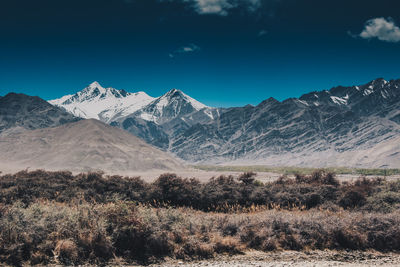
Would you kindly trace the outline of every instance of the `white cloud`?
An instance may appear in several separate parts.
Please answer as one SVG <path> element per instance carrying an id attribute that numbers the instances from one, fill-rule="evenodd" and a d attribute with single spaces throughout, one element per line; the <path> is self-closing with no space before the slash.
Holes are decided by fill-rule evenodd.
<path id="1" fill-rule="evenodd" d="M 169 57 L 172 58 L 180 54 L 192 53 L 198 51 L 202 49 L 198 46 L 194 44 L 188 44 L 190 45 L 180 47 L 169 54 Z"/>
<path id="2" fill-rule="evenodd" d="M 185 2 L 191 2 L 194 6 L 195 9 L 197 13 L 202 14 L 216 14 L 220 15 L 225 16 L 228 14 L 228 10 L 234 7 L 234 4 L 230 3 L 232 1 L 226 0 L 185 0 Z"/>
<path id="3" fill-rule="evenodd" d="M 359 34 L 360 37 L 366 39 L 376 38 L 382 41 L 393 42 L 400 42 L 400 28 L 395 25 L 394 21 L 390 18 L 386 19 L 382 17 L 378 18 L 369 19 L 365 24 L 364 30 Z"/>
<path id="4" fill-rule="evenodd" d="M 269 32 L 265 30 L 260 30 L 258 34 L 258 37 L 261 37 L 267 34 Z"/>
<path id="5" fill-rule="evenodd" d="M 247 10 L 253 12 L 258 9 L 261 5 L 261 0 L 184 0 L 182 1 L 192 5 L 195 10 L 198 14 L 212 14 L 224 16 L 228 15 L 229 11 L 233 8 L 240 7 L 242 6 L 247 8 Z"/>

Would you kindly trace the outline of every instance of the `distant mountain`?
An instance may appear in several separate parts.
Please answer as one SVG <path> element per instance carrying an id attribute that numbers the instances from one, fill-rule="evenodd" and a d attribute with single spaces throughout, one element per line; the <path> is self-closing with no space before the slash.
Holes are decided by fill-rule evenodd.
<path id="1" fill-rule="evenodd" d="M 27 168 L 42 168 L 50 170 L 67 170 L 79 172 L 101 170 L 112 173 L 118 173 L 123 174 L 136 171 L 163 170 L 175 170 L 185 168 L 182 164 L 167 153 L 159 150 L 147 144 L 143 141 L 125 131 L 105 124 L 97 120 L 90 119 L 62 125 L 58 127 L 41 129 L 0 137 L 0 168 L 19 170 Z"/>
<path id="2" fill-rule="evenodd" d="M 157 98 L 147 105 L 130 115 L 114 120 L 111 125 L 118 126 L 145 140 L 151 144 L 155 145 L 165 150 L 169 149 L 170 138 L 198 123 L 208 123 L 218 116 L 220 109 L 208 107 L 185 94 L 181 90 L 173 89 L 165 94 Z"/>
<path id="3" fill-rule="evenodd" d="M 125 130 L 164 150 L 169 151 L 189 162 L 200 163 L 261 164 L 274 165 L 319 166 L 380 167 L 400 167 L 400 149 L 399 145 L 400 129 L 400 80 L 385 81 L 384 79 L 376 79 L 364 85 L 347 87 L 339 86 L 328 90 L 312 92 L 297 98 L 291 98 L 281 102 L 270 98 L 255 106 L 250 105 L 224 109 L 207 107 L 175 88 L 160 97 L 145 101 L 140 108 L 119 112 L 112 108 L 103 111 L 99 105 L 97 114 L 112 114 L 112 116 L 98 116 L 101 120 Z M 75 102 L 76 106 L 84 105 L 86 100 Z M 67 102 L 59 106 L 66 108 Z"/>
<path id="4" fill-rule="evenodd" d="M 341 86 L 333 88 L 330 91 L 314 92 L 301 96 L 300 100 L 305 102 L 310 105 L 334 105 L 341 106 L 342 109 L 351 111 L 361 116 L 370 116 L 372 115 L 385 118 L 400 123 L 400 80 L 387 81 L 381 78 L 379 78 L 364 85 L 358 86 L 345 87 Z"/>
<path id="5" fill-rule="evenodd" d="M 185 94 L 181 90 L 173 89 L 158 98 L 149 97 L 145 92 L 130 93 L 123 90 L 119 90 L 112 88 L 104 88 L 99 83 L 95 82 L 73 95 L 68 95 L 64 96 L 59 99 L 48 101 L 54 105 L 60 107 L 81 118 L 94 118 L 117 127 L 124 129 L 158 147 L 167 150 L 169 146 L 169 140 L 170 136 L 187 129 L 197 123 L 208 123 L 219 114 L 219 109 L 208 107 Z"/>
<path id="6" fill-rule="evenodd" d="M 342 87 L 335 87 L 328 91 L 314 92 L 304 95 L 298 99 L 293 98 L 280 102 L 272 98 L 264 101 L 255 107 L 249 106 L 229 109 L 210 123 L 196 125 L 174 137 L 170 142 L 171 151 L 180 157 L 193 162 L 214 162 L 237 164 L 251 164 L 317 166 L 396 167 L 400 167 L 400 126 L 399 122 L 400 106 L 400 80 L 386 81 L 381 78 L 362 86 Z"/>
<path id="7" fill-rule="evenodd" d="M 155 99 L 142 92 L 130 93 L 123 90 L 119 90 L 112 88 L 103 88 L 98 82 L 94 82 L 87 87 L 73 95 L 67 95 L 55 100 L 50 100 L 49 103 L 56 106 L 61 107 L 76 116 L 87 119 L 93 118 L 108 123 L 117 118 L 129 115 L 145 106 Z"/>
<path id="8" fill-rule="evenodd" d="M 23 94 L 10 93 L 5 96 L 0 98 L 0 133 L 12 132 L 58 126 L 66 123 L 80 120 L 67 112 L 48 103 L 44 100 L 35 96 L 30 96 Z"/>
<path id="9" fill-rule="evenodd" d="M 185 94 L 182 91 L 175 89 L 170 90 L 170 91 L 154 100 L 150 103 L 139 110 L 135 112 L 135 115 L 143 119 L 148 121 L 152 121 L 158 124 L 163 124 L 172 120 L 176 118 L 180 118 L 204 109 L 207 110 L 207 106 L 201 103 Z M 205 113 L 212 118 L 212 114 Z"/>

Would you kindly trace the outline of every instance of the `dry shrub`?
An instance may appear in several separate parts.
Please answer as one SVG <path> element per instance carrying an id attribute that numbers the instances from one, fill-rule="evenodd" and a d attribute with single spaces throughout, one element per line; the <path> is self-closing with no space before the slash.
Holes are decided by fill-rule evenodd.
<path id="1" fill-rule="evenodd" d="M 238 177 L 238 180 L 242 182 L 246 185 L 249 185 L 254 183 L 255 181 L 255 177 L 257 174 L 253 172 L 246 172 L 242 174 Z"/>
<path id="2" fill-rule="evenodd" d="M 114 259 L 124 262 L 152 263 L 167 257 L 191 260 L 209 258 L 219 253 L 236 254 L 249 249 L 268 251 L 285 249 L 296 250 L 323 249 L 348 249 L 353 250 L 374 249 L 382 251 L 400 251 L 400 213 L 398 209 L 400 202 L 400 182 L 389 182 L 376 179 L 360 179 L 351 183 L 337 184 L 333 176 L 328 173 L 321 172 L 306 176 L 298 176 L 294 179 L 283 178 L 275 182 L 260 184 L 248 181 L 240 181 L 231 176 L 220 176 L 202 184 L 195 179 L 184 179 L 172 174 L 161 175 L 154 183 L 148 184 L 138 178 L 126 178 L 118 176 L 105 176 L 101 173 L 82 174 L 75 176 L 68 172 L 25 171 L 14 175 L 3 175 L 0 180 L 0 262 L 15 266 L 30 264 L 56 264 L 55 256 L 61 264 L 106 264 Z M 253 176 L 245 173 L 246 179 Z"/>
<path id="3" fill-rule="evenodd" d="M 367 245 L 366 246 L 367 241 L 365 235 L 361 232 L 350 228 L 350 226 L 346 226 L 348 227 L 337 229 L 333 232 L 336 248 L 343 248 L 355 250 L 361 250 L 365 249 Z"/>
<path id="4" fill-rule="evenodd" d="M 362 206 L 366 203 L 366 199 L 365 192 L 364 192 L 359 189 L 349 189 L 348 191 L 343 193 L 343 195 L 339 201 L 339 205 L 344 208 L 346 209 L 351 208 Z"/>
<path id="5" fill-rule="evenodd" d="M 244 211 L 252 207 L 261 207 L 287 209 L 299 208 L 308 209 L 334 204 L 347 209 L 363 209 L 367 199 L 382 191 L 400 193 L 400 186 L 393 182 L 388 182 L 382 179 L 368 179 L 363 177 L 352 183 L 346 183 L 340 184 L 333 173 L 322 171 L 316 171 L 310 175 L 303 175 L 297 174 L 294 179 L 283 176 L 276 181 L 267 183 L 257 183 L 254 179 L 256 174 L 251 172 L 244 173 L 237 178 L 223 175 L 211 179 L 205 184 L 194 178 L 189 179 L 180 177 L 175 174 L 164 174 L 152 183 L 147 183 L 137 177 L 107 176 L 100 172 L 84 173 L 75 176 L 68 172 L 48 172 L 40 170 L 30 172 L 23 171 L 13 175 L 4 175 L 0 177 L 0 204 L 9 205 L 17 200 L 27 205 L 41 199 L 53 200 L 58 202 L 71 203 L 87 202 L 92 203 L 112 203 L 118 200 L 139 202 L 159 207 L 188 207 L 205 211 L 232 212 Z M 389 211 L 396 207 L 397 203 L 385 201 L 385 208 L 381 211 Z M 364 209 L 377 209 L 370 205 Z"/>
<path id="6" fill-rule="evenodd" d="M 262 242 L 260 247 L 262 251 L 267 251 L 265 252 L 277 250 L 279 246 L 278 242 L 277 240 L 273 238 L 267 237 Z"/>
<path id="7" fill-rule="evenodd" d="M 300 250 L 303 248 L 303 244 L 300 242 L 300 238 L 298 234 L 293 234 L 281 233 L 280 238 L 279 236 L 278 242 L 281 248 L 289 250 Z"/>
<path id="8" fill-rule="evenodd" d="M 265 251 L 286 249 L 290 250 L 319 249 L 349 249 L 354 250 L 375 249 L 383 251 L 400 251 L 400 215 L 398 211 L 387 214 L 352 212 L 341 210 L 336 212 L 312 210 L 308 211 L 288 211 L 268 210 L 245 214 L 226 214 L 202 212 L 190 209 L 155 208 L 150 206 L 137 205 L 129 202 L 117 202 L 113 204 L 83 204 L 79 206 L 69 206 L 48 202 L 42 202 L 26 207 L 22 207 L 16 204 L 8 208 L 6 213 L 0 219 L 0 262 L 5 262 L 11 265 L 19 266 L 27 262 L 31 264 L 42 264 L 55 263 L 55 259 L 62 264 L 105 264 L 114 258 L 113 254 L 127 262 L 151 263 L 169 257 L 188 260 L 209 258 L 217 254 L 234 254 L 241 253 L 250 248 Z"/>
<path id="9" fill-rule="evenodd" d="M 179 247 L 175 252 L 176 257 L 182 259 L 208 259 L 214 257 L 214 248 L 212 244 L 201 241 L 200 238 L 199 238 L 192 237 L 187 239 L 185 243 L 180 246 Z"/>
<path id="10" fill-rule="evenodd" d="M 114 249 L 110 240 L 104 234 L 97 232 L 91 231 L 83 232 L 78 234 L 77 240 L 76 242 L 80 249 L 82 257 L 92 262 L 102 262 L 107 261 L 113 257 Z"/>
<path id="11" fill-rule="evenodd" d="M 77 257 L 79 256 L 78 252 L 78 248 L 74 241 L 69 239 L 65 239 L 67 240 L 59 240 L 56 244 L 54 251 L 55 258 L 61 263 L 67 265 L 73 265 L 77 263 L 79 258 Z"/>
<path id="12" fill-rule="evenodd" d="M 231 255 L 238 254 L 243 252 L 245 247 L 240 242 L 238 239 L 231 236 L 227 236 L 223 237 L 218 235 L 216 236 L 215 236 L 213 241 L 215 242 L 214 247 L 215 252 L 220 253 L 225 253 Z"/>
<path id="13" fill-rule="evenodd" d="M 396 210 L 400 208 L 400 192 L 384 191 L 383 191 L 372 195 L 367 198 L 366 203 L 364 209 L 370 211 L 377 212 L 381 212 L 388 213 Z"/>
<path id="14" fill-rule="evenodd" d="M 50 257 L 44 253 L 40 251 L 36 251 L 38 252 L 35 252 L 31 255 L 30 262 L 31 265 L 44 264 L 46 264 L 50 262 Z"/>

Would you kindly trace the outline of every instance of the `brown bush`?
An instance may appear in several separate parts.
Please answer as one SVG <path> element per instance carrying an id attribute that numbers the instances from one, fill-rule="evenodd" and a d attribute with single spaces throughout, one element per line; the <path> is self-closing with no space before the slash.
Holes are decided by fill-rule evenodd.
<path id="1" fill-rule="evenodd" d="M 343 195 L 339 201 L 339 205 L 344 208 L 353 208 L 358 207 L 364 205 L 366 201 L 366 197 L 364 192 L 360 191 L 360 189 L 351 189 L 348 191 L 343 193 Z"/>
<path id="2" fill-rule="evenodd" d="M 181 178 L 175 174 L 163 174 L 152 183 L 146 183 L 138 177 L 106 176 L 102 173 L 85 173 L 74 176 L 69 172 L 48 172 L 40 170 L 30 172 L 23 171 L 13 175 L 5 175 L 0 178 L 0 207 L 19 201 L 27 205 L 41 199 L 54 200 L 58 202 L 67 202 L 111 203 L 116 200 L 133 201 L 144 203 L 149 203 L 154 206 L 190 207 L 205 211 L 231 212 L 256 206 L 277 207 L 289 209 L 296 207 L 308 209 L 327 206 L 337 205 L 347 209 L 371 209 L 378 210 L 379 206 L 373 203 L 373 196 L 385 192 L 400 193 L 400 187 L 394 182 L 387 182 L 381 179 L 373 179 L 361 178 L 352 183 L 340 184 L 333 173 L 322 171 L 317 171 L 310 175 L 296 175 L 294 179 L 283 176 L 276 181 L 262 184 L 254 181 L 255 172 L 244 173 L 236 179 L 232 176 L 221 176 L 211 179 L 206 183 L 201 183 L 196 179 Z M 381 210 L 388 212 L 398 205 L 398 200 L 391 201 L 388 196 L 382 202 L 384 206 Z"/>
<path id="3" fill-rule="evenodd" d="M 65 239 L 67 240 L 59 240 L 56 244 L 54 251 L 55 258 L 61 263 L 64 264 L 69 265 L 73 265 L 77 263 L 78 261 L 78 248 L 74 241 L 69 239 Z"/>
<path id="4" fill-rule="evenodd" d="M 242 182 L 247 185 L 253 184 L 255 180 L 255 177 L 257 174 L 253 172 L 247 172 L 243 173 L 243 174 L 239 176 L 238 180 Z"/>
<path id="5" fill-rule="evenodd" d="M 232 255 L 242 253 L 244 249 L 244 246 L 240 243 L 238 239 L 231 236 L 226 236 L 224 237 L 217 235 L 214 239 L 215 244 L 214 247 L 215 252 L 220 253 L 226 253 Z"/>
<path id="6" fill-rule="evenodd" d="M 173 174 L 162 175 L 153 183 L 147 183 L 136 177 L 105 176 L 101 173 L 80 174 L 75 176 L 68 172 L 23 171 L 14 175 L 3 175 L 0 180 L 0 262 L 15 266 L 26 264 L 53 264 L 59 262 L 63 264 L 106 264 L 117 257 L 125 262 L 152 263 L 167 257 L 185 259 L 196 259 L 209 258 L 219 253 L 234 254 L 250 249 L 266 251 L 285 249 L 297 250 L 310 249 L 346 249 L 355 250 L 374 249 L 382 251 L 400 251 L 400 214 L 398 208 L 400 201 L 400 183 L 362 178 L 352 183 L 336 184 L 330 174 L 322 172 L 307 176 L 298 176 L 294 179 L 284 178 L 274 182 L 261 184 L 240 181 L 231 176 L 220 176 L 202 184 L 195 179 L 184 179 Z"/>

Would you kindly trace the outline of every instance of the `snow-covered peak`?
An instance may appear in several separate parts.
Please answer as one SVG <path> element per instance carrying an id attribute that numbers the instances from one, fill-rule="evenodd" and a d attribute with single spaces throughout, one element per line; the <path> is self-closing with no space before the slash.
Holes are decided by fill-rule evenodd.
<path id="1" fill-rule="evenodd" d="M 163 95 L 157 98 L 150 103 L 146 106 L 139 113 L 139 115 L 142 119 L 155 122 L 163 122 L 171 120 L 177 117 L 186 115 L 209 107 L 192 98 L 184 93 L 180 90 L 174 88 L 169 91 Z"/>
<path id="2" fill-rule="evenodd" d="M 104 122 L 109 123 L 116 121 L 120 118 L 135 114 L 146 120 L 156 122 L 171 120 L 178 117 L 187 115 L 201 110 L 210 108 L 187 95 L 180 90 L 174 88 L 158 98 L 153 98 L 142 91 L 131 93 L 124 90 L 119 90 L 109 87 L 103 87 L 98 82 L 94 82 L 82 90 L 72 95 L 67 95 L 55 100 L 50 100 L 49 103 L 63 108 L 76 116 L 84 118 L 91 118 L 98 119 Z"/>
<path id="3" fill-rule="evenodd" d="M 155 98 L 151 97 L 144 92 L 130 93 L 123 90 L 118 90 L 110 87 L 105 88 L 97 82 L 93 82 L 87 87 L 73 95 L 67 95 L 57 99 L 48 101 L 51 104 L 62 107 L 76 116 L 84 118 L 92 118 L 101 120 L 108 123 L 116 116 L 125 116 L 133 113 L 153 101 Z"/>
<path id="4" fill-rule="evenodd" d="M 111 89 L 112 88 L 107 88 L 107 89 L 102 86 L 96 81 L 95 81 L 85 88 L 76 94 L 78 95 L 82 98 L 83 97 L 87 97 L 92 95 L 97 96 L 97 95 L 106 93 L 107 91 Z"/>
<path id="5" fill-rule="evenodd" d="M 183 99 L 192 105 L 196 110 L 200 110 L 204 108 L 207 108 L 207 106 L 200 102 L 187 95 L 180 90 L 173 88 L 175 89 L 172 89 L 162 96 L 159 98 L 169 98 L 167 99 L 181 98 Z"/>
<path id="6" fill-rule="evenodd" d="M 97 88 L 101 89 L 99 88 L 105 89 L 96 81 L 95 81 L 88 86 L 88 87 L 93 89 Z"/>

